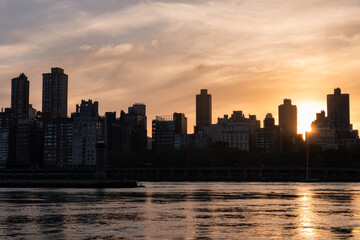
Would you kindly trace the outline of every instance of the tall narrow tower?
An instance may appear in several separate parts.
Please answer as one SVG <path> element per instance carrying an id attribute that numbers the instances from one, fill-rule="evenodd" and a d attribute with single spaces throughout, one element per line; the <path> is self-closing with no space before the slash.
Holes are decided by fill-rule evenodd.
<path id="1" fill-rule="evenodd" d="M 349 99 L 349 94 L 342 94 L 340 88 L 336 88 L 335 90 L 334 88 L 334 94 L 328 94 L 327 97 L 327 111 L 328 115 L 333 122 L 335 128 L 338 136 L 340 138 L 344 138 L 351 130 L 350 120 Z"/>
<path id="2" fill-rule="evenodd" d="M 212 97 L 209 93 L 208 95 L 207 89 L 201 89 L 201 90 L 200 94 L 196 95 L 196 123 L 195 132 L 200 131 L 201 131 L 204 126 L 209 126 L 212 122 Z"/>
<path id="3" fill-rule="evenodd" d="M 13 111 L 15 117 L 20 118 L 28 118 L 29 108 L 29 82 L 25 74 L 23 73 L 16 78 L 11 79 L 11 107 Z"/>
<path id="4" fill-rule="evenodd" d="M 61 117 L 66 119 L 67 115 L 67 109 L 68 87 L 68 75 L 64 74 L 64 70 L 60 68 L 52 68 L 50 73 L 43 73 L 43 92 L 42 107 L 43 115 L 53 118 Z"/>
<path id="5" fill-rule="evenodd" d="M 297 135 L 297 109 L 296 105 L 292 105 L 290 99 L 284 99 L 284 103 L 281 105 L 279 105 L 279 125 L 283 130 L 288 132 L 293 135 Z"/>

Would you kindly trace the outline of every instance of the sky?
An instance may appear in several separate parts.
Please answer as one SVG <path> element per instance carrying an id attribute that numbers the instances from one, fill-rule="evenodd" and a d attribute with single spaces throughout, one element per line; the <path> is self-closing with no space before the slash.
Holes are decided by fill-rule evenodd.
<path id="1" fill-rule="evenodd" d="M 42 73 L 50 72 L 51 67 L 62 67 L 69 76 L 68 115 L 75 110 L 75 105 L 80 103 L 83 98 L 99 102 L 100 113 L 125 110 L 134 103 L 145 103 L 147 107 L 148 125 L 148 135 L 151 135 L 151 120 L 158 115 L 170 115 L 174 112 L 184 112 L 188 119 L 188 131 L 192 133 L 195 122 L 195 96 L 203 88 L 207 88 L 213 99 L 213 124 L 220 117 L 235 110 L 242 110 L 245 115 L 254 114 L 262 121 L 267 113 L 273 113 L 277 123 L 278 109 L 284 98 L 290 98 L 298 108 L 298 131 L 303 132 L 310 129 L 310 124 L 316 113 L 326 109 L 326 95 L 332 93 L 334 88 L 340 87 L 343 93 L 350 93 L 351 121 L 356 129 L 360 128 L 360 74 L 360 0 L 237 0 L 208 1 L 204 0 L 122 0 L 71 0 L 66 1 L 44 0 L 0 0 L 0 107 L 10 107 L 11 79 L 24 72 L 30 81 L 30 102 L 37 109 L 41 111 Z"/>

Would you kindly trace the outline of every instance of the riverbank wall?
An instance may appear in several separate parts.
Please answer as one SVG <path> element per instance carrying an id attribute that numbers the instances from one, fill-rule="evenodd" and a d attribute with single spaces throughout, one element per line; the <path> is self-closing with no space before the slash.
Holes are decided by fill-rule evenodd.
<path id="1" fill-rule="evenodd" d="M 104 180 L 126 180 L 149 181 L 306 181 L 306 168 L 153 168 L 149 167 L 147 168 L 128 168 L 106 169 L 101 174 Z M 99 173 L 94 169 L 0 169 L 0 181 L 11 180 L 96 180 Z M 349 181 L 360 182 L 360 169 L 351 168 L 310 168 L 308 174 L 308 179 L 315 181 Z"/>

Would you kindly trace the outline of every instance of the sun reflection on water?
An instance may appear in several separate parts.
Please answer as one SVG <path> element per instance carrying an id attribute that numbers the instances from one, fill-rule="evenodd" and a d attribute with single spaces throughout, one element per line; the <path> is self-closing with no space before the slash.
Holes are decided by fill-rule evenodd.
<path id="1" fill-rule="evenodd" d="M 304 188 L 305 189 L 301 189 L 301 195 L 302 195 L 299 199 L 299 215 L 298 213 L 299 219 L 299 226 L 300 234 L 302 238 L 312 239 L 315 235 L 316 234 L 314 225 L 314 221 L 315 217 L 314 212 L 312 201 L 312 194 L 308 189 Z"/>

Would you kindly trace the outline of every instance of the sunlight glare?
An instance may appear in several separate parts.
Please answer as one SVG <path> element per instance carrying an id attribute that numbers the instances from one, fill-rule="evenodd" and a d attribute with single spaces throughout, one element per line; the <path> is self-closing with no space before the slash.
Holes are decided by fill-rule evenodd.
<path id="1" fill-rule="evenodd" d="M 311 101 L 307 101 L 305 102 L 301 102 L 297 103 L 298 113 L 298 133 L 304 135 L 306 131 L 311 131 L 311 124 L 316 118 L 316 113 L 318 113 L 322 110 L 326 110 L 326 106 L 325 106 L 319 102 Z"/>
<path id="2" fill-rule="evenodd" d="M 301 193 L 302 195 L 303 196 L 299 198 L 299 209 L 298 207 L 299 213 L 299 227 L 301 238 L 299 239 L 313 239 L 313 238 L 316 234 L 314 225 L 315 217 L 313 203 L 312 195 L 311 190 L 310 190 L 306 188 L 300 188 Z"/>

